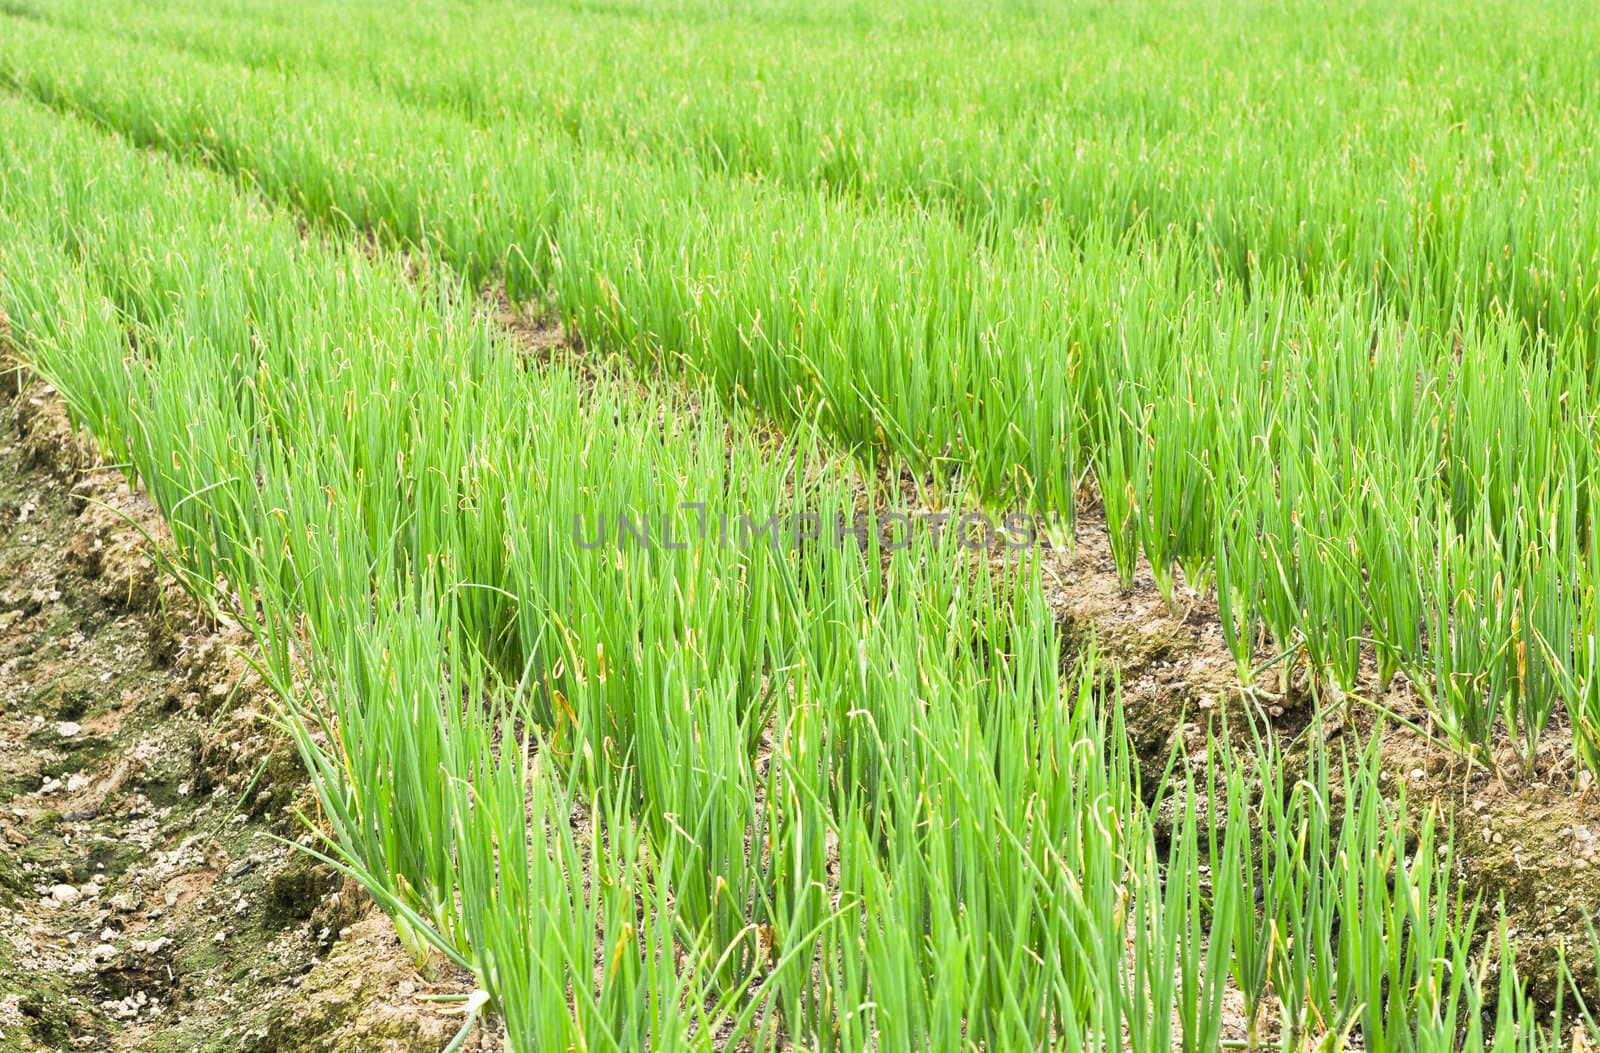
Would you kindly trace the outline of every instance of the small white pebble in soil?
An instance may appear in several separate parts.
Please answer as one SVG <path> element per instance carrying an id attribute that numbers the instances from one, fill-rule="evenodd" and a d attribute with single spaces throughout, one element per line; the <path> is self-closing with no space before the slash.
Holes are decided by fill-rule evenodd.
<path id="1" fill-rule="evenodd" d="M 80 724 L 70 721 L 65 721 L 57 724 L 56 729 L 57 734 L 62 738 L 72 738 L 78 735 L 82 729 Z"/>

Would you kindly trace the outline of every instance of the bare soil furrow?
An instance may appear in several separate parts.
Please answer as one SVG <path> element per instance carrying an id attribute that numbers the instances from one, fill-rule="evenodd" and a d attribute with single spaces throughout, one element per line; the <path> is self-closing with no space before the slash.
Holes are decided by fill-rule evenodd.
<path id="1" fill-rule="evenodd" d="M 433 960 L 419 969 L 402 950 L 389 923 L 359 888 L 280 841 L 307 836 L 298 814 L 316 812 L 292 745 L 265 720 L 272 702 L 248 661 L 251 640 L 236 626 L 215 624 L 158 566 L 150 545 L 170 542 L 156 511 L 70 427 L 57 394 L 11 370 L 0 393 L 0 1050 L 439 1050 L 458 1026 L 416 996 L 432 991 L 470 991 L 467 978 Z M 468 1048 L 497 1048 L 488 1037 Z"/>

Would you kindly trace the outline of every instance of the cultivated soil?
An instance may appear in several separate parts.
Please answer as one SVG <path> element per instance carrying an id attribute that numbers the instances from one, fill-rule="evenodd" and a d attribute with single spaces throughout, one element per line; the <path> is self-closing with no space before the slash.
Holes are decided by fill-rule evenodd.
<path id="1" fill-rule="evenodd" d="M 460 1024 L 420 995 L 471 991 L 469 979 L 436 958 L 418 967 L 359 888 L 285 842 L 311 842 L 302 815 L 317 813 L 292 745 L 270 722 L 273 702 L 250 663 L 250 640 L 238 627 L 216 623 L 158 567 L 170 542 L 153 507 L 74 433 L 53 390 L 10 369 L 0 374 L 0 1053 L 40 1050 L 412 1051 L 438 1053 Z M 491 1029 L 469 1040 L 468 1050 L 499 1049 Z"/>
<path id="2" fill-rule="evenodd" d="M 471 981 L 435 958 L 417 967 L 358 887 L 283 843 L 310 840 L 303 816 L 317 811 L 292 746 L 269 721 L 273 701 L 250 665 L 250 640 L 238 627 L 215 622 L 158 567 L 171 544 L 153 507 L 71 430 L 57 394 L 13 371 L 0 374 L 0 1053 L 16 1050 L 440 1050 L 458 1024 L 420 996 L 470 991 Z M 1556 726 L 1531 766 L 1506 753 L 1495 765 L 1471 765 L 1421 735 L 1390 723 L 1383 740 L 1385 777 L 1418 808 L 1436 808 L 1456 833 L 1456 867 L 1469 893 L 1504 906 L 1523 953 L 1520 967 L 1535 996 L 1553 1002 L 1563 951 L 1589 994 L 1597 987 L 1584 919 L 1600 914 L 1600 798 L 1571 766 L 1569 738 Z M 1117 577 L 1103 527 L 1091 510 L 1081 517 L 1075 544 L 1041 552 L 1047 596 L 1071 646 L 1094 645 L 1118 672 L 1128 732 L 1148 770 L 1157 772 L 1177 740 L 1203 758 L 1209 730 L 1272 727 L 1286 744 L 1305 731 L 1357 745 L 1379 722 L 1370 704 L 1318 702 L 1301 671 L 1282 694 L 1241 692 L 1212 598 L 1192 596 L 1169 609 L 1146 571 L 1125 589 Z M 631 370 L 585 354 L 549 327 L 518 314 L 502 298 L 490 305 L 535 367 L 569 354 L 615 376 Z M 864 500 L 916 512 L 938 485 L 903 474 L 864 487 Z M 1402 678 L 1378 700 L 1384 708 L 1424 727 L 1427 712 Z M 470 1040 L 467 1049 L 499 1049 L 492 1028 Z"/>
<path id="3" fill-rule="evenodd" d="M 1291 771 L 1303 770 L 1310 738 L 1316 736 L 1355 755 L 1378 734 L 1383 752 L 1381 779 L 1407 800 L 1413 818 L 1433 810 L 1442 834 L 1454 831 L 1454 870 L 1469 900 L 1480 899 L 1480 934 L 1490 940 L 1502 903 L 1509 933 L 1518 946 L 1520 977 L 1540 1004 L 1553 1007 L 1560 993 L 1563 955 L 1590 1006 L 1600 1008 L 1595 949 L 1585 920 L 1600 922 L 1600 788 L 1574 764 L 1570 731 L 1558 713 L 1529 764 L 1507 743 L 1488 761 L 1470 761 L 1442 745 L 1422 699 L 1401 674 L 1380 690 L 1374 655 L 1366 654 L 1364 675 L 1354 696 L 1331 699 L 1312 685 L 1303 665 L 1292 666 L 1285 686 L 1274 668 L 1259 674 L 1252 691 L 1243 690 L 1212 594 L 1185 590 L 1180 572 L 1172 606 L 1163 599 L 1146 565 L 1126 588 L 1119 578 L 1104 520 L 1091 490 L 1083 493 L 1072 543 L 1058 546 L 1043 538 L 1038 552 L 1046 596 L 1068 650 L 1064 662 L 1092 646 L 1117 682 L 1125 724 L 1149 785 L 1154 786 L 1177 744 L 1185 745 L 1193 767 L 1202 767 L 1213 734 L 1242 752 L 1256 748 L 1256 733 L 1273 734 Z M 645 387 L 649 384 L 615 356 L 596 354 L 548 321 L 538 305 L 518 310 L 502 292 L 486 297 L 485 307 L 539 367 L 560 360 L 580 372 Z M 920 514 L 950 509 L 960 482 L 881 465 L 859 487 L 864 508 Z M 1017 556 L 996 550 L 990 560 L 998 574 Z M 692 413 L 700 394 L 672 382 Z M 777 447 L 783 437 L 770 418 L 765 422 Z M 1274 655 L 1263 647 L 1255 661 L 1265 665 Z"/>
<path id="4" fill-rule="evenodd" d="M 1481 897 L 1480 927 L 1486 939 L 1492 934 L 1496 906 L 1503 903 L 1509 932 L 1518 945 L 1520 976 L 1540 1003 L 1551 1007 L 1557 999 L 1563 953 L 1591 1007 L 1600 1002 L 1594 951 L 1585 919 L 1600 919 L 1600 793 L 1573 761 L 1571 730 L 1558 719 L 1544 733 L 1537 756 L 1526 764 L 1508 744 L 1488 761 L 1471 762 L 1438 742 L 1444 733 L 1431 727 L 1426 705 L 1402 675 L 1381 691 L 1372 655 L 1356 697 L 1333 699 L 1311 687 L 1304 667 L 1295 668 L 1284 691 L 1274 669 L 1258 675 L 1255 692 L 1242 691 L 1213 596 L 1181 596 L 1175 611 L 1162 599 L 1147 569 L 1142 569 L 1129 590 L 1121 587 L 1103 524 L 1090 515 L 1080 526 L 1074 547 L 1045 554 L 1049 599 L 1070 638 L 1093 639 L 1098 650 L 1118 667 L 1126 725 L 1148 775 L 1155 777 L 1180 739 L 1199 765 L 1211 733 L 1227 738 L 1238 752 L 1255 748 L 1252 728 L 1272 731 L 1283 749 L 1285 765 L 1303 770 L 1310 735 L 1357 752 L 1376 734 L 1381 736 L 1383 782 L 1405 797 L 1414 818 L 1431 809 L 1441 818 L 1440 831 L 1454 830 L 1455 871 L 1469 898 Z M 1263 664 L 1273 656 L 1263 650 L 1256 659 Z"/>

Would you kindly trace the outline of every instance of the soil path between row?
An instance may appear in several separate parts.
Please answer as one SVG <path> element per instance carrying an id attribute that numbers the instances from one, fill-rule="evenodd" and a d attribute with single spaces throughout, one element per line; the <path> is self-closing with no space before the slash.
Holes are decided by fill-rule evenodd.
<path id="1" fill-rule="evenodd" d="M 459 1026 L 418 995 L 471 990 L 469 979 L 433 960 L 420 970 L 400 947 L 391 925 L 359 888 L 280 841 L 308 836 L 298 813 L 317 814 L 299 759 L 284 736 L 268 722 L 272 700 L 247 658 L 252 641 L 237 627 L 215 624 L 151 559 L 151 545 L 171 542 L 155 509 L 73 431 L 55 391 L 12 370 L 0 375 L 0 1053 L 40 1050 L 395 1051 L 438 1053 Z M 498 1049 L 498 1040 L 485 1034 L 466 1048 Z"/>
<path id="2" fill-rule="evenodd" d="M 72 430 L 57 392 L 14 371 L 0 373 L 0 1053 L 16 1050 L 439 1050 L 457 1027 L 417 996 L 470 990 L 471 981 L 435 961 L 418 970 L 361 890 L 278 841 L 307 836 L 298 814 L 317 810 L 292 747 L 270 723 L 271 697 L 248 663 L 250 639 L 236 627 L 215 624 L 155 565 L 150 546 L 171 544 L 157 511 Z M 1435 804 L 1455 820 L 1458 876 L 1493 903 L 1503 897 L 1537 995 L 1554 996 L 1558 947 L 1585 959 L 1583 922 L 1600 902 L 1600 795 L 1575 793 L 1560 734 L 1550 736 L 1537 769 L 1515 776 L 1468 769 L 1418 736 L 1394 731 L 1385 741 L 1385 767 L 1413 801 Z M 1162 602 L 1147 571 L 1123 589 L 1102 526 L 1086 515 L 1071 549 L 1042 552 L 1047 598 L 1069 641 L 1091 638 L 1119 672 L 1128 727 L 1140 756 L 1158 766 L 1178 738 L 1203 757 L 1209 716 L 1243 709 L 1288 736 L 1308 727 L 1317 703 L 1302 689 L 1267 703 L 1240 696 L 1212 598 L 1195 596 L 1177 613 Z M 500 296 L 495 313 L 526 353 L 538 360 L 589 354 L 550 328 L 516 316 Z M 884 478 L 874 499 L 916 511 L 923 491 L 915 480 Z M 1401 684 L 1382 700 L 1388 708 L 1425 720 L 1419 701 Z M 1372 712 L 1356 707 L 1344 722 L 1351 731 L 1371 729 Z M 500 1038 L 486 1032 L 466 1048 L 499 1049 Z M 1579 980 L 1593 988 L 1593 967 L 1583 964 Z"/>

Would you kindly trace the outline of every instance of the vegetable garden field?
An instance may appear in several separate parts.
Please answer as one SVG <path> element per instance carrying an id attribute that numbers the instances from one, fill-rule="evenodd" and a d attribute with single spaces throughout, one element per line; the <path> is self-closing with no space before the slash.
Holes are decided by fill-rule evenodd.
<path id="1" fill-rule="evenodd" d="M 156 914 L 93 915 L 56 825 L 71 810 L 35 785 L 69 769 L 0 769 L 18 831 L 0 881 L 17 952 L 0 940 L 0 1049 L 1010 1050 L 1587 1050 L 1599 1041 L 1600 790 L 1600 22 L 1583 2 L 1020 0 L 426 0 L 403 9 L 366 0 L 6 0 L 0 7 L 0 332 L 8 445 L 51 405 L 147 515 L 130 545 L 145 549 L 167 605 L 225 633 L 261 698 L 251 734 L 297 763 L 247 762 L 185 837 L 265 823 L 251 860 L 305 871 L 376 903 L 414 981 L 346 963 L 423 1022 L 395 1032 L 237 1031 L 197 1000 L 211 977 L 245 1003 L 262 948 L 235 937 L 192 955 L 180 936 L 155 1010 L 100 966 L 28 968 L 42 944 L 111 960 Z M 5 645 L 57 603 L 32 587 L 0 593 L 0 758 L 94 728 L 112 693 L 93 686 L 67 715 Z M 0 497 L 0 554 L 29 563 L 31 506 L 52 508 L 22 460 Z M 311 919 L 314 893 L 272 878 L 265 902 Z M 212 751 L 179 790 L 142 792 L 179 816 Z M 39 935 L 73 910 L 96 938 Z M 308 958 L 335 968 L 340 924 Z"/>

